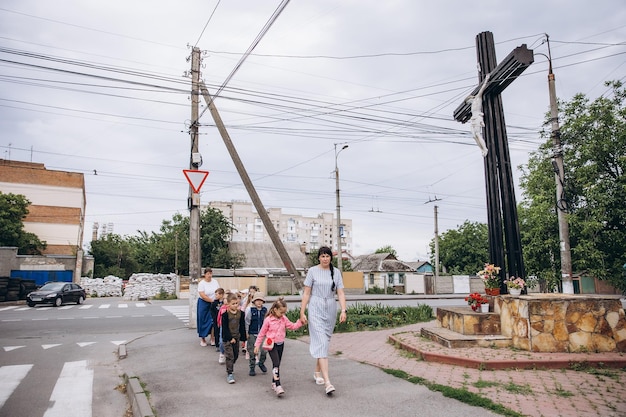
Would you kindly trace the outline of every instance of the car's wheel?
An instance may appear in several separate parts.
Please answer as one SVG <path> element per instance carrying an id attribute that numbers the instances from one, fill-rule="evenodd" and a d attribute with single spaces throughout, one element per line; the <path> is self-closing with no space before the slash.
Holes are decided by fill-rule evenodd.
<path id="1" fill-rule="evenodd" d="M 28 306 L 31 307 L 35 307 L 36 303 L 32 302 L 28 302 Z"/>
<path id="2" fill-rule="evenodd" d="M 84 300 L 84 299 L 82 295 L 78 297 L 77 302 L 78 305 L 83 304 Z"/>
<path id="3" fill-rule="evenodd" d="M 56 307 L 60 307 L 62 305 L 63 301 L 61 297 L 57 297 L 54 301 L 54 306 Z"/>

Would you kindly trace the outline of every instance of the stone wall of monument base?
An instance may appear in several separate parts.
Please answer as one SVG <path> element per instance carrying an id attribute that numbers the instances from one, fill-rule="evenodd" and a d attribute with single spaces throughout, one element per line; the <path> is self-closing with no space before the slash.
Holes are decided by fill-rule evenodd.
<path id="1" fill-rule="evenodd" d="M 502 335 L 511 337 L 513 346 L 520 349 L 537 352 L 626 352 L 626 322 L 624 310 L 619 295 L 579 295 L 557 294 L 534 294 L 516 297 L 507 295 L 495 297 L 494 310 L 500 314 Z"/>

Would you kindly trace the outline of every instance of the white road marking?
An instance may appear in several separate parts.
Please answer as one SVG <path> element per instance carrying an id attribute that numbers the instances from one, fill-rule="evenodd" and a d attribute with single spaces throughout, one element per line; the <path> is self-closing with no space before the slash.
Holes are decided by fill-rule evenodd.
<path id="1" fill-rule="evenodd" d="M 102 309 L 103 309 L 111 307 L 110 306 L 110 304 L 103 304 L 97 308 Z"/>
<path id="2" fill-rule="evenodd" d="M 27 374 L 33 366 L 31 363 L 26 365 L 18 365 L 4 366 L 0 367 L 0 409 L 22 380 Z"/>
<path id="3" fill-rule="evenodd" d="M 0 308 L 0 311 L 2 311 L 14 309 L 18 308 L 18 306 L 6 306 L 8 307 L 4 307 Z"/>
<path id="4" fill-rule="evenodd" d="M 10 351 L 25 347 L 26 346 L 7 346 L 2 348 L 4 349 L 4 350 L 8 352 L 9 351 Z"/>
<path id="5" fill-rule="evenodd" d="M 41 347 L 45 350 L 49 349 L 54 347 L 61 346 L 61 344 L 46 344 Z"/>
<path id="6" fill-rule="evenodd" d="M 52 405 L 46 412 L 43 417 L 92 417 L 92 396 L 94 371 L 87 368 L 87 360 L 73 362 L 66 362 L 56 383 L 50 399 Z"/>

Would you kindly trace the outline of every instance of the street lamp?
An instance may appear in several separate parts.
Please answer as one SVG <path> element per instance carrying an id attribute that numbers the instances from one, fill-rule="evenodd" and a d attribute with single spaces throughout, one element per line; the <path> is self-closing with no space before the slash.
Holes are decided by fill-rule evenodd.
<path id="1" fill-rule="evenodd" d="M 338 152 L 337 149 L 337 144 L 334 144 L 335 150 L 335 168 L 336 190 L 336 202 L 337 220 L 336 229 L 337 251 L 338 255 L 337 262 L 338 269 L 343 273 L 342 256 L 341 238 L 340 231 L 341 224 L 340 209 L 340 199 L 339 176 L 339 172 L 337 163 L 337 159 L 340 152 L 348 148 L 348 145 L 344 145 Z"/>

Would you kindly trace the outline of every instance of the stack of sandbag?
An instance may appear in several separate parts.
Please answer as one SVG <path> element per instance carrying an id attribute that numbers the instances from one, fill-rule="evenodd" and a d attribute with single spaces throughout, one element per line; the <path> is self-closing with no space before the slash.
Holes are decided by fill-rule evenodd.
<path id="1" fill-rule="evenodd" d="M 103 278 L 94 278 L 82 277 L 80 284 L 85 290 L 86 294 L 92 297 L 121 297 L 123 293 L 123 281 L 121 278 L 110 275 Z"/>
<path id="2" fill-rule="evenodd" d="M 177 277 L 175 273 L 165 274 L 136 273 L 136 274 L 131 275 L 125 288 L 123 298 L 126 300 L 143 300 L 152 298 L 161 293 L 162 291 L 168 294 L 175 294 L 176 288 L 176 281 Z"/>

